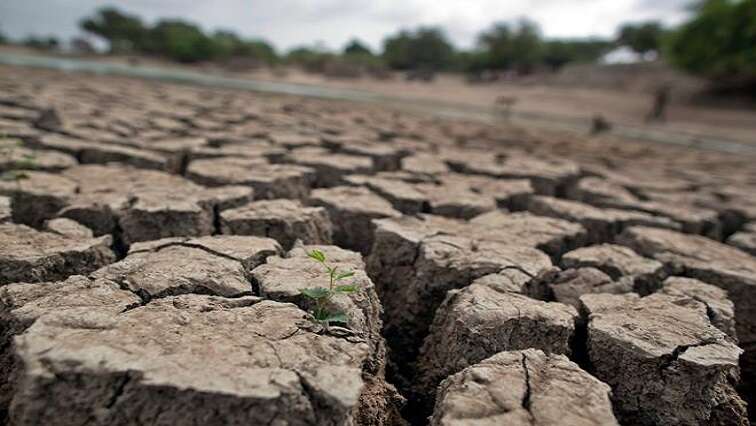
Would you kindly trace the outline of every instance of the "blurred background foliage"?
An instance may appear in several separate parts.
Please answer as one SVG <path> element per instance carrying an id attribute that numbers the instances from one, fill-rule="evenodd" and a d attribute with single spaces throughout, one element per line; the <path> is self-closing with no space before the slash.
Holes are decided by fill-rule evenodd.
<path id="1" fill-rule="evenodd" d="M 756 0 L 707 0 L 696 6 L 694 18 L 669 34 L 664 46 L 664 53 L 671 63 L 689 72 L 710 78 L 723 89 L 741 90 L 746 87 L 756 94 Z"/>
<path id="2" fill-rule="evenodd" d="M 270 43 L 260 39 L 246 39 L 231 31 L 206 32 L 195 24 L 179 20 L 164 20 L 148 25 L 138 17 L 111 7 L 102 8 L 80 22 L 82 29 L 107 41 L 110 53 L 151 55 L 185 63 L 216 61 L 232 68 L 245 69 L 258 66 L 293 65 L 308 71 L 336 77 L 358 77 L 366 73 L 378 78 L 388 77 L 391 70 L 405 71 L 409 77 L 429 80 L 436 71 L 465 72 L 475 81 L 501 75 L 524 75 L 544 71 L 556 71 L 567 64 L 597 62 L 610 51 L 623 47 L 644 57 L 659 58 L 685 71 L 708 78 L 722 87 L 756 87 L 756 0 L 701 0 L 693 6 L 691 19 L 676 28 L 665 28 L 658 22 L 634 22 L 620 26 L 614 39 L 548 39 L 543 36 L 537 23 L 524 19 L 514 23 L 501 22 L 481 31 L 473 49 L 461 50 L 454 47 L 440 28 L 428 27 L 401 30 L 385 38 L 380 52 L 376 52 L 357 39 L 352 40 L 340 51 L 332 51 L 318 45 L 297 47 L 287 52 L 278 52 Z M 19 43 L 37 49 L 56 49 L 60 44 L 53 37 L 31 37 Z M 75 42 L 86 51 L 86 41 L 79 39 Z M 0 34 L 0 42 L 10 42 Z"/>

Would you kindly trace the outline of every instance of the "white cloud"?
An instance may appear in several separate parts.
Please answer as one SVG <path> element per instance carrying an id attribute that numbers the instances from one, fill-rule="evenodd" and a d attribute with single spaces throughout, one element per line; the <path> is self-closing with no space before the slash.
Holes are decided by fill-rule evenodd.
<path id="1" fill-rule="evenodd" d="M 351 37 L 357 37 L 378 48 L 383 38 L 399 29 L 423 25 L 441 25 L 457 46 L 467 47 L 473 44 L 478 32 L 497 21 L 513 21 L 525 16 L 537 22 L 547 37 L 611 36 L 621 22 L 658 19 L 670 24 L 679 22 L 684 16 L 685 0 L 441 0 L 221 0 L 192 2 L 185 0 L 124 0 L 113 4 L 123 10 L 140 15 L 150 23 L 160 18 L 177 17 L 197 22 L 206 29 L 230 29 L 249 37 L 263 37 L 281 49 L 321 41 L 331 48 L 341 48 Z M 43 6 L 39 0 L 0 0 L 0 31 L 17 38 L 31 34 L 52 34 L 68 38 L 78 33 L 77 21 L 105 3 L 97 0 L 45 0 Z"/>

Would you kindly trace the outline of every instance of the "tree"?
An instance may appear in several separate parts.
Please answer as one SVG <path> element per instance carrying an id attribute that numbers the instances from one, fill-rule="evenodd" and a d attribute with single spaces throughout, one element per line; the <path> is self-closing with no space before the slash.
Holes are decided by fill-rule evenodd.
<path id="1" fill-rule="evenodd" d="M 363 56 L 368 55 L 372 56 L 372 51 L 360 41 L 356 39 L 352 39 L 345 47 L 343 51 L 343 55 L 352 55 Z"/>
<path id="2" fill-rule="evenodd" d="M 490 61 L 489 66 L 494 69 L 514 69 L 521 73 L 530 73 L 541 62 L 543 51 L 543 43 L 538 26 L 534 22 L 522 19 L 513 30 L 507 23 L 497 23 L 490 29 L 480 34 L 478 40 L 480 47 L 487 52 Z"/>
<path id="3" fill-rule="evenodd" d="M 110 42 L 111 52 L 136 52 L 164 56 L 180 62 L 196 62 L 216 59 L 226 61 L 232 58 L 252 59 L 259 63 L 274 63 L 277 59 L 276 52 L 270 44 L 261 40 L 245 40 L 232 31 L 220 30 L 209 36 L 197 25 L 177 19 L 163 20 L 151 27 L 145 26 L 137 16 L 126 14 L 112 8 L 102 8 L 92 17 L 83 20 L 79 23 L 84 30 L 102 37 Z"/>
<path id="4" fill-rule="evenodd" d="M 402 30 L 396 35 L 385 39 L 383 45 L 383 53 L 382 55 L 387 64 L 392 68 L 397 69 L 408 69 L 412 67 L 413 63 L 410 52 L 412 41 L 412 35 L 407 31 Z"/>
<path id="5" fill-rule="evenodd" d="M 488 52 L 481 50 L 471 50 L 469 51 L 460 51 L 455 53 L 454 60 L 454 64 L 453 68 L 457 71 L 469 73 L 480 73 L 489 69 L 490 60 Z"/>
<path id="6" fill-rule="evenodd" d="M 624 46 L 628 47 L 637 53 L 642 54 L 654 51 L 659 51 L 661 45 L 661 41 L 664 34 L 664 30 L 661 24 L 655 21 L 650 21 L 637 24 L 626 24 L 621 27 L 616 41 L 618 45 Z"/>
<path id="7" fill-rule="evenodd" d="M 212 37 L 212 41 L 214 45 L 213 48 L 215 54 L 214 56 L 218 58 L 225 59 L 238 55 L 243 42 L 236 34 L 230 31 L 220 30 L 214 33 Z"/>
<path id="8" fill-rule="evenodd" d="M 301 67 L 308 72 L 312 72 L 321 73 L 325 70 L 327 63 L 333 59 L 335 55 L 320 48 L 298 47 L 289 51 L 286 57 L 287 62 Z"/>
<path id="9" fill-rule="evenodd" d="M 174 60 L 181 62 L 195 62 L 213 59 L 217 54 L 213 39 L 207 36 L 195 25 L 179 20 L 161 20 L 149 32 L 148 42 L 145 51 L 152 53 L 165 55 Z"/>
<path id="10" fill-rule="evenodd" d="M 685 70 L 711 78 L 724 83 L 756 87 L 756 13 L 756 2 L 752 0 L 706 0 L 698 5 L 695 11 L 695 16 L 671 35 L 665 50 L 672 63 Z"/>
<path id="11" fill-rule="evenodd" d="M 505 23 L 497 23 L 489 30 L 481 33 L 478 37 L 478 44 L 487 54 L 488 62 L 487 67 L 495 69 L 507 69 L 511 68 L 513 60 L 512 45 L 512 40 L 513 36 L 512 31 L 509 25 Z"/>
<path id="12" fill-rule="evenodd" d="M 227 30 L 218 30 L 210 38 L 209 55 L 206 59 L 217 59 L 225 61 L 232 59 L 241 59 L 252 60 L 258 63 L 264 63 L 271 64 L 275 63 L 277 59 L 277 55 L 273 47 L 269 44 L 261 40 L 244 40 L 235 33 Z M 204 41 L 199 45 L 202 49 L 207 41 Z M 167 55 L 170 52 L 162 52 Z M 196 37 L 195 33 L 192 37 Z"/>
<path id="13" fill-rule="evenodd" d="M 262 62 L 269 64 L 275 64 L 278 60 L 278 55 L 272 45 L 262 40 L 244 40 L 238 47 L 235 54 L 241 56 L 251 57 Z"/>
<path id="14" fill-rule="evenodd" d="M 414 31 L 400 31 L 397 35 L 389 37 L 384 40 L 384 46 L 383 57 L 387 64 L 392 68 L 405 70 L 410 69 L 423 69 L 434 70 L 449 69 L 453 62 L 454 50 L 452 46 L 447 40 L 443 32 L 439 28 L 427 27 L 421 27 Z"/>
<path id="15" fill-rule="evenodd" d="M 80 23 L 80 27 L 87 32 L 97 35 L 109 41 L 111 53 L 138 51 L 143 49 L 147 40 L 147 29 L 143 24 L 139 17 L 123 13 L 114 8 L 107 7 L 98 10 L 94 16 L 83 19 Z"/>
<path id="16" fill-rule="evenodd" d="M 575 62 L 582 63 L 594 62 L 598 59 L 611 48 L 612 43 L 606 40 L 596 39 L 586 39 L 582 40 L 550 40 L 545 42 L 542 60 L 544 64 L 553 70 L 557 70 L 566 64 Z"/>

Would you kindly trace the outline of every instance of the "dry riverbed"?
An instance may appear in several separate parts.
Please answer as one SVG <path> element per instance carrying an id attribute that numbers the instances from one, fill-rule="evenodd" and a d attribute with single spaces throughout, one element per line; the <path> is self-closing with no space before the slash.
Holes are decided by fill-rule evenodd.
<path id="1" fill-rule="evenodd" d="M 15 425 L 245 424 L 250 425 L 614 425 L 748 425 L 747 404 L 756 386 L 756 172 L 751 157 L 644 144 L 626 140 L 541 133 L 405 113 L 365 105 L 166 84 L 123 78 L 0 67 L 0 243 L 0 422 Z M 338 295 L 331 302 L 346 314 L 347 326 L 325 329 L 308 318 L 312 305 L 300 290 L 324 284 L 321 269 L 305 253 L 318 248 L 341 270 L 354 270 L 355 293 Z"/>

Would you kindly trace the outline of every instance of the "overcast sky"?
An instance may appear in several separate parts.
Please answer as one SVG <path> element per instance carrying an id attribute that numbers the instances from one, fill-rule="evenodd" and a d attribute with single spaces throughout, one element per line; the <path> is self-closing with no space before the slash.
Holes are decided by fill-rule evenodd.
<path id="1" fill-rule="evenodd" d="M 53 35 L 66 39 L 78 34 L 78 21 L 98 8 L 108 4 L 138 15 L 148 22 L 163 18 L 182 18 L 199 24 L 207 30 L 230 29 L 244 36 L 264 38 L 280 49 L 321 42 L 330 48 L 341 48 L 350 38 L 357 37 L 375 48 L 380 46 L 383 38 L 401 28 L 410 28 L 420 25 L 440 25 L 458 47 L 472 46 L 478 32 L 497 21 L 513 21 L 525 16 L 537 22 L 547 37 L 612 36 L 621 22 L 658 19 L 667 24 L 675 24 L 684 19 L 689 0 L 209 0 L 125 0 L 114 2 L 87 0 L 0 0 L 0 32 L 14 38 L 30 35 Z"/>

